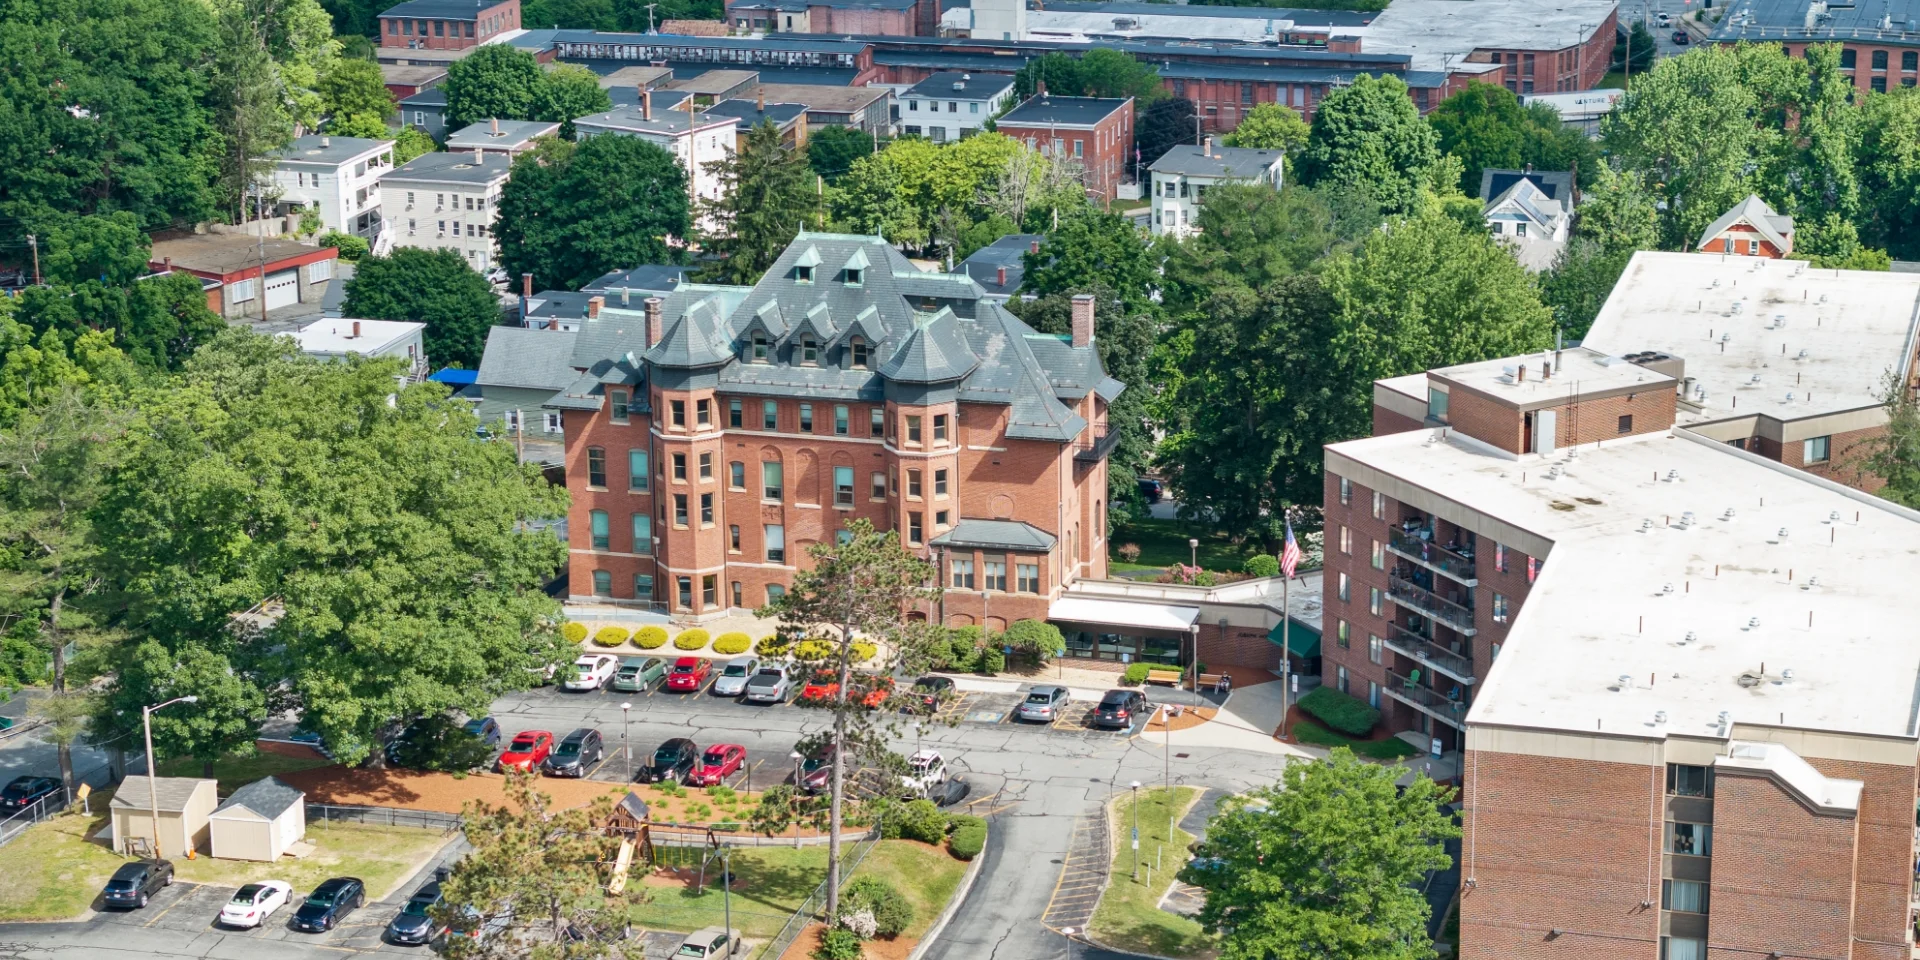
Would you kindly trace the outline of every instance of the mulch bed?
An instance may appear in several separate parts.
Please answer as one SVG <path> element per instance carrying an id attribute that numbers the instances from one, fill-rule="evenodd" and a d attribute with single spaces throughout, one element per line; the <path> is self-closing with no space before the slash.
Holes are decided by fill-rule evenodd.
<path id="1" fill-rule="evenodd" d="M 867 960 L 907 960 L 919 942 L 914 938 L 902 936 L 893 940 L 875 939 L 863 943 L 863 957 Z M 784 952 L 779 960 L 806 960 L 819 943 L 819 936 L 826 928 L 824 923 L 815 922 L 807 927 Z"/>
<path id="2" fill-rule="evenodd" d="M 459 779 L 452 774 L 402 769 L 379 770 L 330 766 L 278 775 L 281 779 L 306 793 L 306 802 L 346 806 L 378 806 L 460 814 L 466 801 L 481 800 L 497 805 L 505 803 L 505 777 L 495 774 L 471 774 Z M 557 806 L 564 807 L 583 806 L 608 792 L 625 795 L 621 785 L 595 781 L 542 777 L 536 789 L 553 797 Z"/>
<path id="3" fill-rule="evenodd" d="M 1210 707 L 1183 708 L 1179 716 L 1173 718 L 1170 725 L 1174 732 L 1199 726 L 1213 719 L 1218 713 L 1218 709 Z M 1169 725 L 1160 721 L 1165 716 L 1164 709 L 1155 712 L 1153 719 L 1148 722 L 1143 732 L 1164 732 Z"/>

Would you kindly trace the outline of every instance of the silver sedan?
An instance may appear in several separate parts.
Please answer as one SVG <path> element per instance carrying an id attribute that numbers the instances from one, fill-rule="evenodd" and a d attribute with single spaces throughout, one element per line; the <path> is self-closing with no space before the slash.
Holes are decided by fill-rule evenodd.
<path id="1" fill-rule="evenodd" d="M 1040 686 L 1032 689 L 1025 700 L 1018 708 L 1017 715 L 1020 720 L 1049 723 L 1056 719 L 1065 708 L 1069 694 L 1068 688 L 1060 686 Z"/>
<path id="2" fill-rule="evenodd" d="M 731 697 L 740 696 L 745 692 L 747 682 L 759 668 L 760 661 L 756 657 L 742 656 L 728 660 L 719 671 L 710 688 L 712 695 Z"/>

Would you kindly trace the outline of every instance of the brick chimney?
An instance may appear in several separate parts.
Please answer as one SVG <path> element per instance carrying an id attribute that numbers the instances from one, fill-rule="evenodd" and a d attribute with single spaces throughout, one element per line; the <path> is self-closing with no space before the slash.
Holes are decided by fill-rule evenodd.
<path id="1" fill-rule="evenodd" d="M 652 120 L 652 91 L 643 87 L 641 90 L 641 111 L 643 120 Z"/>
<path id="2" fill-rule="evenodd" d="M 658 297 L 648 297 L 644 302 L 644 309 L 646 321 L 646 345 L 649 349 L 660 341 L 662 334 L 662 299 Z"/>
<path id="3" fill-rule="evenodd" d="M 1213 156 L 1213 137 L 1209 135 L 1203 138 L 1203 156 L 1210 158 Z"/>
<path id="4" fill-rule="evenodd" d="M 499 124 L 498 118 L 492 118 L 490 121 L 490 131 L 491 135 L 496 137 L 500 135 Z"/>
<path id="5" fill-rule="evenodd" d="M 587 305 L 586 315 L 588 319 L 597 319 L 604 304 L 604 296 L 597 295 L 589 298 Z"/>
<path id="6" fill-rule="evenodd" d="M 1007 284 L 1007 267 L 1004 265 L 999 265 L 996 271 L 996 285 L 1003 287 Z"/>
<path id="7" fill-rule="evenodd" d="M 1076 294 L 1071 299 L 1071 342 L 1073 347 L 1086 347 L 1091 345 L 1094 335 L 1095 300 L 1093 294 Z"/>
<path id="8" fill-rule="evenodd" d="M 361 322 L 358 320 L 354 320 L 351 325 L 351 329 L 350 338 L 358 339 L 361 335 Z"/>
<path id="9" fill-rule="evenodd" d="M 757 91 L 757 109 L 760 113 L 764 114 L 766 107 L 765 94 L 763 89 Z"/>
<path id="10" fill-rule="evenodd" d="M 534 294 L 533 283 L 533 274 L 529 272 L 523 274 L 523 291 L 522 295 L 525 297 L 530 297 Z"/>

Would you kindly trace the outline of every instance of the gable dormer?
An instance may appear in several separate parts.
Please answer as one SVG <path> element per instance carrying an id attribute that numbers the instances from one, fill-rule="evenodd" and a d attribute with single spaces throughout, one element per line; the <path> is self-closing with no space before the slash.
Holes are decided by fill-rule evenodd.
<path id="1" fill-rule="evenodd" d="M 876 362 L 877 347 L 884 339 L 884 329 L 877 306 L 868 304 L 843 328 L 838 332 L 828 346 L 835 352 L 834 361 L 843 369 L 873 369 Z"/>
<path id="2" fill-rule="evenodd" d="M 811 284 L 815 282 L 822 260 L 817 247 L 809 246 L 793 263 L 790 274 L 792 280 L 799 284 Z"/>
<path id="3" fill-rule="evenodd" d="M 846 286 L 853 287 L 860 287 L 864 285 L 867 272 L 871 266 L 865 251 L 863 247 L 856 250 L 839 271 L 838 281 Z"/>
<path id="4" fill-rule="evenodd" d="M 740 333 L 738 340 L 740 361 L 747 363 L 770 363 L 775 361 L 781 337 L 787 332 L 787 326 L 777 303 L 770 300 L 754 313 Z"/>
<path id="5" fill-rule="evenodd" d="M 827 346 L 832 340 L 835 332 L 829 307 L 824 302 L 813 305 L 795 325 L 783 340 L 789 363 L 816 366 L 823 362 Z"/>

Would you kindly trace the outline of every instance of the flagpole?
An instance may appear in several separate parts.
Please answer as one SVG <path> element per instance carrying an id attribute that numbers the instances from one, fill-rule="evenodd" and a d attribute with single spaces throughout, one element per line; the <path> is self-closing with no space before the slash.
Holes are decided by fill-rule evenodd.
<path id="1" fill-rule="evenodd" d="M 1284 739 L 1286 735 L 1287 715 L 1289 709 L 1290 639 L 1289 633 L 1290 619 L 1290 590 L 1291 576 L 1283 572 L 1282 637 L 1281 673 L 1282 687 L 1282 714 L 1279 731 L 1279 736 Z"/>

